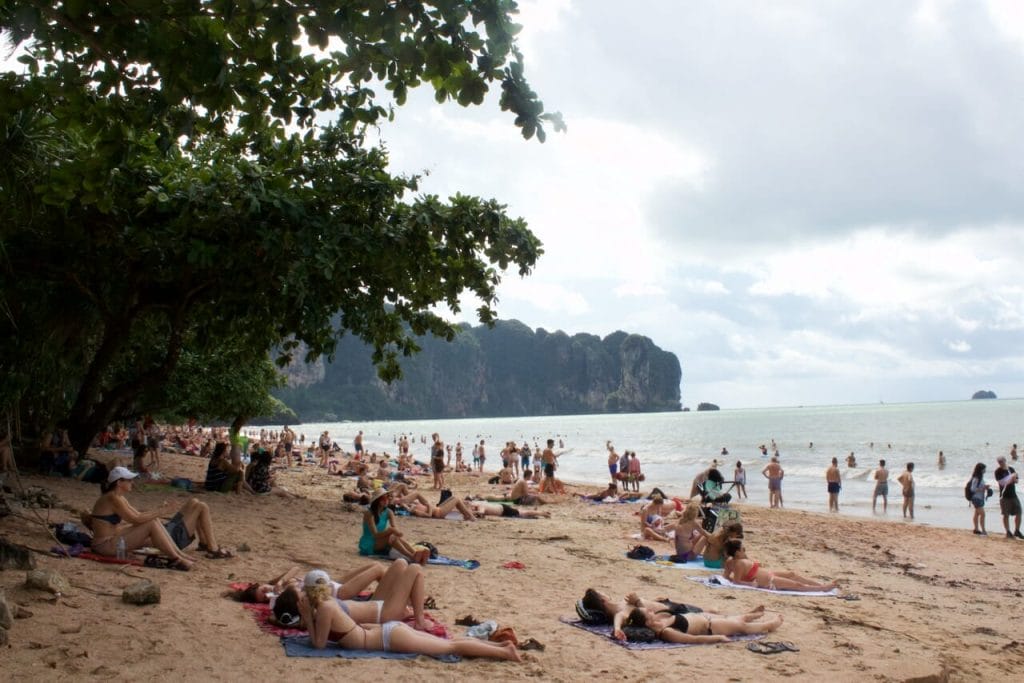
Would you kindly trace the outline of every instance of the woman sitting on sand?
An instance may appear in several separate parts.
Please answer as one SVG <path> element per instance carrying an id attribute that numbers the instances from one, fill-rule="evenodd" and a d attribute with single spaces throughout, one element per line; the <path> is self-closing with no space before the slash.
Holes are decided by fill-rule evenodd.
<path id="1" fill-rule="evenodd" d="M 272 601 L 271 608 L 278 624 L 286 627 L 310 629 L 311 620 L 301 618 L 300 602 L 302 588 L 315 584 L 322 584 L 327 594 L 345 615 L 359 623 L 378 624 L 390 621 L 400 621 L 408 617 L 410 605 L 417 629 L 426 630 L 428 625 L 424 618 L 425 589 L 422 568 L 417 565 L 410 565 L 403 560 L 396 560 L 380 578 L 377 588 L 369 600 L 352 600 L 339 598 L 338 593 L 344 590 L 344 585 L 331 581 L 330 577 L 324 570 L 314 570 L 307 573 L 301 585 L 297 581 L 289 584 Z"/>
<path id="2" fill-rule="evenodd" d="M 836 581 L 824 583 L 813 580 L 788 571 L 773 571 L 764 567 L 759 563 L 747 557 L 741 540 L 734 539 L 726 542 L 725 547 L 726 560 L 723 574 L 726 579 L 738 584 L 774 590 L 805 592 L 828 591 L 839 586 Z"/>
<path id="3" fill-rule="evenodd" d="M 712 568 L 724 568 L 724 551 L 725 543 L 732 539 L 740 539 L 744 537 L 742 524 L 738 522 L 731 522 L 722 526 L 713 533 L 706 537 L 702 554 L 705 567 Z"/>
<path id="4" fill-rule="evenodd" d="M 252 493 L 259 495 L 269 494 L 273 493 L 282 497 L 295 498 L 301 497 L 275 484 L 275 478 L 270 469 L 273 458 L 271 452 L 261 447 L 257 447 L 253 450 L 250 463 L 245 472 L 245 481 Z"/>
<path id="5" fill-rule="evenodd" d="M 173 510 L 173 501 L 168 500 L 155 512 L 140 512 L 126 500 L 125 495 L 132 490 L 132 481 L 138 475 L 121 466 L 111 469 L 103 494 L 96 502 L 90 514 L 83 515 L 83 521 L 93 532 L 92 550 L 100 555 L 113 556 L 117 553 L 118 539 L 124 538 L 126 550 L 130 551 L 146 546 L 154 546 L 165 555 L 175 560 L 174 569 L 190 570 L 195 561 L 180 551 L 190 546 L 198 533 L 201 550 L 206 549 L 208 559 L 231 558 L 233 554 L 217 544 L 208 506 L 194 498 L 188 500 L 165 525 L 158 520 Z"/>
<path id="6" fill-rule="evenodd" d="M 394 559 L 402 558 L 420 564 L 425 564 L 429 558 L 430 552 L 426 549 L 415 549 L 402 538 L 402 533 L 397 529 L 395 515 L 387 506 L 389 499 L 389 491 L 381 489 L 371 497 L 368 507 L 363 516 L 362 533 L 358 543 L 359 554 L 364 556 L 385 554 Z"/>
<path id="7" fill-rule="evenodd" d="M 605 489 L 593 494 L 575 494 L 584 500 L 588 500 L 592 501 L 601 502 L 608 498 L 613 498 L 618 500 L 619 494 L 617 483 L 613 481 L 609 483 Z"/>
<path id="8" fill-rule="evenodd" d="M 670 542 L 671 538 L 665 525 L 666 518 L 675 510 L 674 504 L 665 502 L 661 495 L 654 495 L 650 503 L 639 512 L 642 539 Z"/>
<path id="9" fill-rule="evenodd" d="M 709 535 L 703 528 L 698 518 L 699 506 L 696 502 L 691 502 L 686 506 L 679 521 L 674 527 L 675 554 L 669 557 L 670 561 L 678 563 L 685 563 L 697 558 L 707 543 Z"/>
<path id="10" fill-rule="evenodd" d="M 413 629 L 398 621 L 389 620 L 380 625 L 362 626 L 351 616 L 347 614 L 336 600 L 331 599 L 329 577 L 316 575 L 311 581 L 307 574 L 304 591 L 299 597 L 297 606 L 302 622 L 307 624 L 312 645 L 317 648 L 324 648 L 329 640 L 336 641 L 338 646 L 347 649 L 408 653 L 431 655 L 456 654 L 462 656 L 521 661 L 521 657 L 513 643 L 509 641 L 500 644 L 473 638 L 447 640 Z"/>
<path id="11" fill-rule="evenodd" d="M 243 589 L 230 591 L 226 595 L 237 601 L 247 603 L 269 603 L 272 597 L 280 595 L 287 586 L 298 583 L 304 571 L 297 567 L 293 567 L 287 571 L 266 583 L 250 583 Z M 380 582 L 385 573 L 385 566 L 378 562 L 371 562 L 341 575 L 339 582 L 332 582 L 335 597 L 345 600 L 352 599 L 374 582 Z"/>
<path id="12" fill-rule="evenodd" d="M 761 634 L 773 631 L 781 625 L 783 620 L 781 614 L 767 613 L 762 610 L 736 616 L 703 614 L 673 614 L 665 610 L 657 610 L 641 607 L 635 607 L 626 615 L 622 613 L 617 614 L 613 626 L 613 637 L 619 640 L 625 640 L 626 636 L 622 629 L 623 623 L 628 626 L 646 627 L 651 629 L 660 640 L 673 643 L 705 644 L 729 641 L 732 635 Z"/>

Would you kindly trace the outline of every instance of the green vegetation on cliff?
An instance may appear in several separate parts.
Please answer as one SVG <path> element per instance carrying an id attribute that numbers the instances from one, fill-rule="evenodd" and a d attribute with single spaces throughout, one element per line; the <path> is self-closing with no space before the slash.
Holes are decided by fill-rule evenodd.
<path id="1" fill-rule="evenodd" d="M 339 342 L 334 362 L 318 367 L 294 365 L 286 369 L 290 385 L 273 393 L 305 420 L 447 418 L 595 413 L 679 411 L 681 371 L 678 357 L 655 346 L 649 338 L 618 331 L 602 339 L 591 334 L 568 335 L 560 331 L 532 330 L 520 321 L 499 321 L 492 327 L 463 325 L 451 343 L 428 337 L 418 340 L 423 351 L 402 362 L 403 378 L 389 385 L 380 380 L 370 361 L 372 349 L 356 339 L 346 338 Z"/>

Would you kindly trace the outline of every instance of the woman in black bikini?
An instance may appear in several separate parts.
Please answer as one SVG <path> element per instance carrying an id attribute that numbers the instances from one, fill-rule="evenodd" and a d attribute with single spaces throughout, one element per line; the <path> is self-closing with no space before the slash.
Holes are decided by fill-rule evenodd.
<path id="1" fill-rule="evenodd" d="M 669 609 L 659 610 L 642 607 L 635 607 L 624 620 L 622 614 L 617 615 L 612 636 L 623 641 L 626 637 L 622 629 L 623 620 L 627 626 L 649 627 L 660 640 L 668 642 L 700 644 L 727 642 L 730 636 L 748 634 L 762 634 L 776 630 L 783 622 L 781 614 L 759 611 L 733 616 L 704 613 L 674 614 Z"/>
<path id="2" fill-rule="evenodd" d="M 218 559 L 233 557 L 232 553 L 217 544 L 208 506 L 193 498 L 186 502 L 165 525 L 159 519 L 173 511 L 173 501 L 166 501 L 157 511 L 141 513 L 126 500 L 125 495 L 132 490 L 132 480 L 138 476 L 124 467 L 115 467 L 110 472 L 103 494 L 94 505 L 91 515 L 83 515 L 83 519 L 93 532 L 92 550 L 100 555 L 116 556 L 118 538 L 124 538 L 128 552 L 144 546 L 153 546 L 175 561 L 174 568 L 190 570 L 195 561 L 180 551 L 190 545 L 198 533 L 201 548 L 208 549 L 207 558 Z"/>
<path id="3" fill-rule="evenodd" d="M 494 643 L 473 638 L 463 638 L 447 640 L 414 629 L 399 621 L 387 621 L 379 625 L 360 625 L 342 609 L 339 602 L 331 596 L 329 578 L 316 576 L 307 578 L 305 589 L 299 597 L 298 609 L 302 622 L 308 625 L 311 644 L 317 648 L 325 648 L 329 640 L 334 641 L 342 648 L 432 655 L 455 654 L 464 656 L 517 661 L 521 661 L 521 656 L 512 642 Z"/>

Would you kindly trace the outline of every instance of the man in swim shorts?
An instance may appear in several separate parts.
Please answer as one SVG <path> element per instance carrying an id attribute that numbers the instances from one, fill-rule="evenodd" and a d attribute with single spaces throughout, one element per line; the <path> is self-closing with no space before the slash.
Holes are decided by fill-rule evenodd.
<path id="1" fill-rule="evenodd" d="M 1006 457 L 1000 456 L 997 460 L 997 466 L 994 473 L 1000 492 L 1000 506 L 1007 539 L 1013 537 L 1020 539 L 1024 539 L 1020 530 L 1022 507 L 1016 491 L 1018 476 L 1013 468 L 1007 466 Z M 1015 530 L 1012 534 L 1009 527 L 1009 520 L 1011 516 L 1015 517 Z"/>
<path id="2" fill-rule="evenodd" d="M 769 498 L 770 508 L 781 508 L 783 502 L 781 489 L 784 472 L 780 464 L 777 456 L 772 456 L 771 460 L 762 471 L 763 476 L 768 479 Z"/>
<path id="3" fill-rule="evenodd" d="M 913 477 L 914 463 L 907 463 L 906 469 L 897 479 L 902 488 L 903 500 L 903 517 L 905 518 L 909 515 L 910 520 L 914 518 L 914 509 L 915 485 Z"/>
<path id="4" fill-rule="evenodd" d="M 876 510 L 877 497 L 881 496 L 883 500 L 883 513 L 887 512 L 887 502 L 889 473 L 886 467 L 886 461 L 883 459 L 879 461 L 879 466 L 876 470 L 873 477 L 876 483 L 872 498 L 872 508 L 873 514 Z"/>
<path id="5" fill-rule="evenodd" d="M 829 499 L 829 512 L 839 512 L 838 497 L 841 487 L 841 476 L 839 471 L 837 458 L 833 457 L 831 461 L 831 465 L 826 471 L 827 488 Z"/>

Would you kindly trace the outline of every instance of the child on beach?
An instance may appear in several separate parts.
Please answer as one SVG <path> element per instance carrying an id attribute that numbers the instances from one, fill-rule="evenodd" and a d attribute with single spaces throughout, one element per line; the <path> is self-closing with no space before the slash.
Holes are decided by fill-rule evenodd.
<path id="1" fill-rule="evenodd" d="M 741 461 L 737 461 L 734 473 L 734 482 L 736 489 L 737 499 L 744 499 L 748 498 L 745 486 L 746 482 L 746 472 Z"/>

